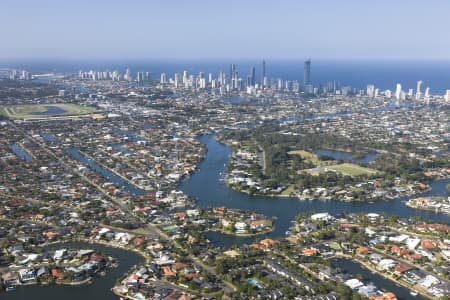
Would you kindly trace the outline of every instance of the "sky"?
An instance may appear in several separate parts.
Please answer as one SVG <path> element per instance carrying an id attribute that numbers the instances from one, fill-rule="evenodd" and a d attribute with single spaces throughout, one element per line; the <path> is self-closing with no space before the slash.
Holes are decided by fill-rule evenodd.
<path id="1" fill-rule="evenodd" d="M 224 58 L 255 59 L 303 59 L 309 57 L 316 59 L 450 60 L 450 0 L 291 0 L 132 0 L 0 0 L 0 60 L 43 59 L 65 60 L 70 59 L 194 59 L 198 60 Z"/>

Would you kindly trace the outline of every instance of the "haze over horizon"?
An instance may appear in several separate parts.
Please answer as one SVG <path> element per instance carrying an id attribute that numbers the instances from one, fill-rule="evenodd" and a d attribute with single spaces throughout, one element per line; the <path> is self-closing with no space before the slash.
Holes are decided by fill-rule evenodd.
<path id="1" fill-rule="evenodd" d="M 450 1 L 436 0 L 431 4 L 427 2 L 402 0 L 396 1 L 381 0 L 376 2 L 349 0 L 344 2 L 321 0 L 312 2 L 288 0 L 276 3 L 271 1 L 241 1 L 213 2 L 204 0 L 192 1 L 134 1 L 130 3 L 103 0 L 67 2 L 53 0 L 35 1 L 28 0 L 20 1 L 4 0 L 0 6 L 0 33 L 2 40 L 0 51 L 0 61 L 9 60 L 51 59 L 56 60 L 151 60 L 172 59 L 183 60 L 242 59 L 303 59 L 309 57 L 321 60 L 450 60 L 450 41 L 439 33 L 445 28 L 450 28 L 450 18 L 446 17 L 450 9 Z"/>

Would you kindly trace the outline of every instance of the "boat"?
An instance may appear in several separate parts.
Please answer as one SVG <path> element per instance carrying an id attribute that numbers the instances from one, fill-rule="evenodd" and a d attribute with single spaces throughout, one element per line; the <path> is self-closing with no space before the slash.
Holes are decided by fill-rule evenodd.
<path id="1" fill-rule="evenodd" d="M 16 290 L 16 286 L 12 285 L 8 286 L 7 286 L 5 290 L 8 292 L 13 291 L 15 291 Z"/>
<path id="2" fill-rule="evenodd" d="M 409 292 L 411 293 L 410 294 L 415 297 L 416 296 L 419 294 L 417 291 L 413 290 Z"/>

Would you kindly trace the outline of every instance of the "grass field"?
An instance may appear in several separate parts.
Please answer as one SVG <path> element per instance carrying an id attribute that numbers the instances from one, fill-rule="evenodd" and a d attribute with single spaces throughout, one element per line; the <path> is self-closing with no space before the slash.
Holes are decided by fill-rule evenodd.
<path id="1" fill-rule="evenodd" d="M 283 196 L 289 196 L 294 190 L 294 185 L 290 185 L 280 194 Z"/>
<path id="2" fill-rule="evenodd" d="M 298 155 L 302 157 L 304 159 L 311 162 L 312 163 L 317 166 L 318 164 L 319 166 L 320 162 L 319 156 L 313 153 L 303 150 L 295 150 L 287 152 L 290 155 Z"/>
<path id="3" fill-rule="evenodd" d="M 343 164 L 330 165 L 325 168 L 330 169 L 340 173 L 344 175 L 354 176 L 358 176 L 366 174 L 367 175 L 372 175 L 380 172 L 378 171 L 373 169 L 362 167 L 358 165 L 350 163 L 341 163 Z"/>
<path id="4" fill-rule="evenodd" d="M 96 108 L 92 107 L 82 106 L 74 104 L 38 104 L 34 105 L 20 105 L 0 106 L 0 114 L 10 119 L 32 119 L 52 117 L 59 116 L 68 116 L 85 115 L 90 114 L 96 111 Z"/>

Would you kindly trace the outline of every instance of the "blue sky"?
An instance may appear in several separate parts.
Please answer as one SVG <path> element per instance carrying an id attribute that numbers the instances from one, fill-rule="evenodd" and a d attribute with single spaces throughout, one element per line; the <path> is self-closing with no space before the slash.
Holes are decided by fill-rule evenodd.
<path id="1" fill-rule="evenodd" d="M 201 0 L 132 0 L 128 1 L 104 0 L 0 0 L 0 59 L 28 59 L 32 58 L 53 59 L 200 59 L 233 58 L 300 59 L 311 57 L 315 59 L 391 59 L 450 60 L 450 1 L 446 0 L 339 0 L 270 0 L 233 0 L 229 1 Z"/>

